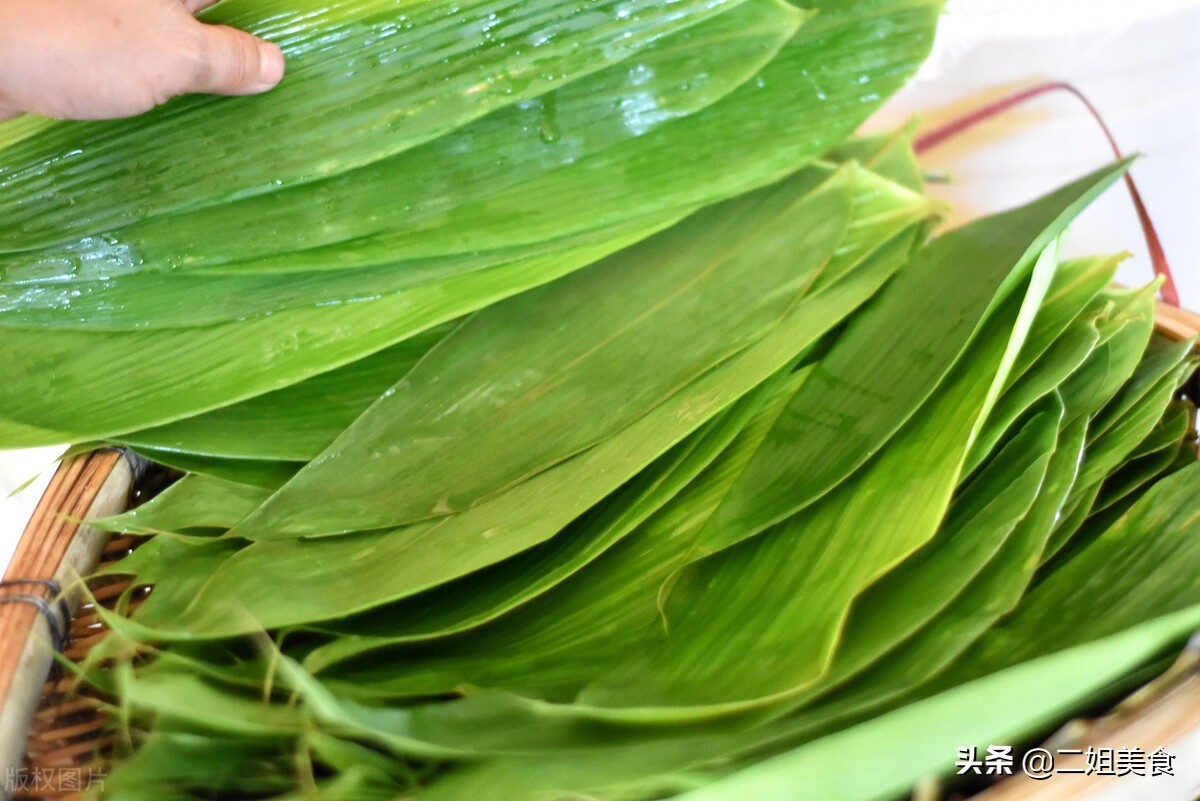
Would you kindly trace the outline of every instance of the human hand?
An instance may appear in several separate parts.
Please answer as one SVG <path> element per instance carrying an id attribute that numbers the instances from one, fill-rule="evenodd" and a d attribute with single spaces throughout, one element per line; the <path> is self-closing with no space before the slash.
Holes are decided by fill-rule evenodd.
<path id="1" fill-rule="evenodd" d="M 274 45 L 227 26 L 201 24 L 192 15 L 217 0 L 0 0 L 0 120 L 25 112 L 66 119 L 109 119 L 141 114 L 175 96 L 188 93 L 243 95 L 267 91 L 281 80 L 285 67 L 282 52 Z"/>

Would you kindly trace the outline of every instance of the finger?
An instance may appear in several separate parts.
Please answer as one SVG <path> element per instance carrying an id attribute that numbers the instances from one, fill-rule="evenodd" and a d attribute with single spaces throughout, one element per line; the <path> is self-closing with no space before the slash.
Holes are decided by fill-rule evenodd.
<path id="1" fill-rule="evenodd" d="M 254 94 L 270 89 L 282 79 L 285 69 L 284 57 L 278 47 L 235 28 L 217 25 L 201 25 L 200 59 L 194 76 L 184 88 L 184 92 L 232 95 Z"/>
<path id="2" fill-rule="evenodd" d="M 219 2 L 219 0 L 183 0 L 183 4 L 185 8 L 189 13 L 194 14 Z"/>

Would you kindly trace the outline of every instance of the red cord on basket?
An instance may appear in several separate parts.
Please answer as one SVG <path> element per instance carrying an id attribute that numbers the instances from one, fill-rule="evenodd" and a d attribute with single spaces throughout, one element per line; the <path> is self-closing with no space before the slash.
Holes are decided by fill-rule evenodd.
<path id="1" fill-rule="evenodd" d="M 1064 82 L 1048 82 L 1017 92 L 986 105 L 916 138 L 913 149 L 919 154 L 934 147 L 981 122 L 1033 98 L 1055 91 L 1064 91 L 1073 95 L 1082 102 L 1100 126 L 1117 158 L 1123 158 L 1122 153 L 1104 119 L 1085 95 L 1072 85 Z M 1164 279 L 1161 290 L 1163 301 L 1177 308 L 1181 302 L 1160 240 L 1132 176 L 1127 171 L 1124 178 L 1143 229 L 1155 273 Z"/>

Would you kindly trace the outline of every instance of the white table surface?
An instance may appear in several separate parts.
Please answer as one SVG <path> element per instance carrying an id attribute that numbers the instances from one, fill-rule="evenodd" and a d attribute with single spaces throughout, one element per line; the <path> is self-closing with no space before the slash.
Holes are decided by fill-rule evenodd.
<path id="1" fill-rule="evenodd" d="M 1200 308 L 1200 136 L 1200 0 L 950 0 L 933 58 L 917 79 L 871 123 L 877 127 L 897 124 L 913 112 L 924 112 L 931 123 L 997 94 L 994 89 L 1040 78 L 1072 80 L 1100 107 L 1125 150 L 1147 154 L 1133 170 L 1173 266 L 1185 307 Z M 930 152 L 924 160 L 926 167 L 950 172 L 955 182 L 930 190 L 954 202 L 959 220 L 1019 204 L 1100 165 L 1109 158 L 1104 140 L 1084 110 L 1071 97 L 1046 97 L 981 127 L 974 135 Z M 1114 189 L 1087 212 L 1075 226 L 1067 248 L 1070 254 L 1132 251 L 1134 255 L 1119 276 L 1128 284 L 1148 281 L 1150 270 L 1141 233 L 1127 195 Z M 7 564 L 22 530 L 51 473 L 61 446 L 24 451 L 0 452 L 0 572 Z M 10 497 L 15 488 L 36 477 L 30 486 Z"/>

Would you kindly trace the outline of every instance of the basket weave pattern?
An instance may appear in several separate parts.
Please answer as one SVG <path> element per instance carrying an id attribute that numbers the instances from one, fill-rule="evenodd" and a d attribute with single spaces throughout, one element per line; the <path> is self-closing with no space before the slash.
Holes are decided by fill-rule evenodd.
<path id="1" fill-rule="evenodd" d="M 22 772 L 29 786 L 15 788 L 14 801 L 64 801 L 80 797 L 84 788 L 103 781 L 104 771 L 111 758 L 114 741 L 104 700 L 92 688 L 80 688 L 75 678 L 56 666 L 43 689 L 32 725 Z M 81 604 L 71 623 L 71 642 L 62 654 L 69 661 L 80 664 L 108 632 L 95 610 L 97 605 L 111 611 L 130 586 L 130 580 L 114 577 L 89 581 L 91 600 Z M 101 566 L 124 559 L 138 543 L 134 537 L 115 537 L 107 544 L 100 562 Z M 141 600 L 141 594 L 137 593 L 127 608 L 131 612 Z"/>

